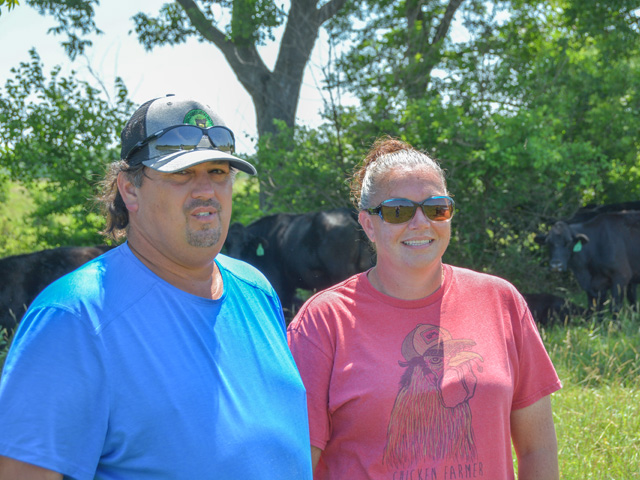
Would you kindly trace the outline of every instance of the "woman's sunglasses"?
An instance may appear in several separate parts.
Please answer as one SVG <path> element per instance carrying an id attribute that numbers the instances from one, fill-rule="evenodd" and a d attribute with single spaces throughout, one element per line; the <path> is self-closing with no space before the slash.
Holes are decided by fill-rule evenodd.
<path id="1" fill-rule="evenodd" d="M 161 130 L 151 135 L 133 146 L 125 156 L 124 161 L 129 159 L 151 141 L 156 140 L 155 147 L 158 151 L 167 150 L 173 151 L 178 150 L 193 150 L 198 146 L 203 136 L 207 137 L 214 148 L 227 153 L 233 154 L 235 150 L 235 140 L 233 132 L 225 126 L 213 126 L 208 128 L 204 128 L 192 125 L 176 125 Z"/>
<path id="2" fill-rule="evenodd" d="M 370 215 L 379 215 L 383 221 L 393 224 L 401 224 L 410 221 L 414 216 L 419 206 L 427 218 L 433 221 L 446 221 L 453 217 L 455 210 L 455 202 L 450 196 L 433 196 L 419 203 L 413 201 L 405 198 L 394 198 L 383 201 L 379 206 L 373 208 L 365 209 Z"/>

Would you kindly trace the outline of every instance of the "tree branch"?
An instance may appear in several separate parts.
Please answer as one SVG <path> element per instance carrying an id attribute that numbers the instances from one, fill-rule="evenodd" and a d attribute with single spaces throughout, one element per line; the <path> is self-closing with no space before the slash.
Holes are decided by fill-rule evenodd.
<path id="1" fill-rule="evenodd" d="M 448 5 L 445 13 L 437 29 L 431 42 L 432 46 L 436 44 L 445 38 L 448 33 L 453 18 L 456 12 L 464 0 L 451 0 Z"/>
<path id="2" fill-rule="evenodd" d="M 317 20 L 320 26 L 326 21 L 334 17 L 344 6 L 347 2 L 347 0 L 331 0 L 321 7 L 318 11 Z"/>
<path id="3" fill-rule="evenodd" d="M 220 49 L 236 74 L 239 80 L 251 94 L 256 85 L 254 80 L 256 68 L 263 75 L 270 75 L 269 70 L 260 56 L 254 43 L 244 46 L 239 46 L 235 43 L 209 21 L 197 5 L 194 0 L 175 0 L 184 10 L 196 30 L 206 39 Z"/>

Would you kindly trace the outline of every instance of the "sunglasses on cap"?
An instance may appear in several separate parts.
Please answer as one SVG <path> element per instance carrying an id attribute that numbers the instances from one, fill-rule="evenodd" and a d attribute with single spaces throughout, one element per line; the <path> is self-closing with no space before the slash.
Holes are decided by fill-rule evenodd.
<path id="1" fill-rule="evenodd" d="M 382 220 L 388 223 L 395 224 L 401 224 L 410 221 L 414 216 L 418 207 L 421 207 L 422 211 L 426 217 L 433 221 L 446 221 L 453 217 L 455 209 L 455 202 L 450 196 L 432 196 L 419 203 L 405 198 L 394 198 L 386 200 L 376 207 L 364 210 L 371 215 L 379 215 Z"/>
<path id="2" fill-rule="evenodd" d="M 151 141 L 156 140 L 155 148 L 160 151 L 168 151 L 191 150 L 195 149 L 199 144 L 203 136 L 207 137 L 214 148 L 227 153 L 233 154 L 235 150 L 235 140 L 233 132 L 225 126 L 214 126 L 207 128 L 184 124 L 173 126 L 160 130 L 134 145 L 125 156 L 124 161 L 129 159 Z"/>

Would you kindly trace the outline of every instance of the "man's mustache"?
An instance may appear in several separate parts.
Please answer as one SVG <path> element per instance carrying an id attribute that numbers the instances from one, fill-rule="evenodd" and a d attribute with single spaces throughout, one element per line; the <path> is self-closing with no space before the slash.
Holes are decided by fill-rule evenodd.
<path id="1" fill-rule="evenodd" d="M 211 207 L 219 211 L 221 210 L 221 204 L 216 200 L 212 199 L 206 200 L 198 199 L 194 199 L 185 205 L 185 211 L 190 211 L 196 208 L 209 208 Z"/>

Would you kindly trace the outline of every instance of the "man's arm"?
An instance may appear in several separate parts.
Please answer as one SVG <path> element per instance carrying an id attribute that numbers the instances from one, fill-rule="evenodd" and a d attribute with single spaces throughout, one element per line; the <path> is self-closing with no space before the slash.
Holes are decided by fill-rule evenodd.
<path id="1" fill-rule="evenodd" d="M 518 480 L 557 480 L 559 476 L 557 441 L 552 414 L 550 396 L 546 396 L 535 403 L 522 409 L 514 410 L 511 414 L 511 434 L 518 461 Z"/>
<path id="2" fill-rule="evenodd" d="M 27 463 L 13 459 L 8 457 L 0 456 L 0 480 L 62 480 L 62 474 Z"/>

